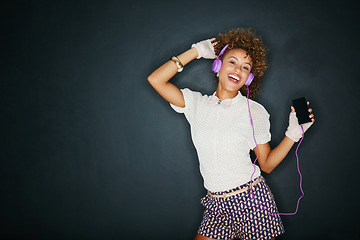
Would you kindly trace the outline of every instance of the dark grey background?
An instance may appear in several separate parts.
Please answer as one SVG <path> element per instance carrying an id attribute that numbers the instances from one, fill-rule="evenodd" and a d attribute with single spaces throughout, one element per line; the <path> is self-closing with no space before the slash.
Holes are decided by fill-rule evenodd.
<path id="1" fill-rule="evenodd" d="M 192 239 L 200 222 L 203 209 L 198 200 L 206 193 L 198 168 L 197 156 L 190 137 L 189 127 L 184 117 L 174 112 L 164 100 L 151 88 L 146 79 L 149 74 L 173 55 L 177 55 L 188 49 L 192 43 L 212 37 L 231 28 L 252 27 L 259 33 L 270 50 L 268 57 L 270 67 L 264 76 L 261 91 L 256 100 L 266 107 L 271 116 L 272 147 L 276 146 L 282 139 L 286 130 L 291 99 L 305 95 L 310 101 L 316 115 L 316 124 L 308 131 L 299 152 L 305 195 L 296 216 L 282 218 L 287 232 L 277 239 L 359 239 L 359 189 L 357 181 L 359 136 L 358 58 L 359 54 L 358 15 L 355 4 L 345 1 L 98 1 L 1 1 L 0 65 L 1 93 L 1 188 L 0 209 L 2 222 L 0 237 L 5 239 Z M 264 174 L 275 196 L 280 212 L 294 211 L 300 193 L 298 185 L 299 181 L 293 149 L 283 163 L 269 175 Z M 215 90 L 210 60 L 196 60 L 187 65 L 184 71 L 172 80 L 178 87 L 186 87 L 208 94 Z"/>

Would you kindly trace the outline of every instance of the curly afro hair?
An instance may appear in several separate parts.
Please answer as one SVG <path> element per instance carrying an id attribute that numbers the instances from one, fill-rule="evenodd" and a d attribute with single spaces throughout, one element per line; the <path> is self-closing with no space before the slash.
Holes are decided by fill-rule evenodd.
<path id="1" fill-rule="evenodd" d="M 263 42 L 260 37 L 255 35 L 255 31 L 251 28 L 247 29 L 233 29 L 224 34 L 220 33 L 216 39 L 217 43 L 214 48 L 216 56 L 224 48 L 227 43 L 229 46 L 225 52 L 224 55 L 232 49 L 237 49 L 239 48 L 245 50 L 249 54 L 253 64 L 251 72 L 254 74 L 254 78 L 252 82 L 249 87 L 249 97 L 254 98 L 258 92 L 263 74 L 264 74 L 264 70 L 268 67 L 266 61 L 266 56 L 268 49 L 264 46 Z M 247 95 L 247 90 L 245 84 L 240 90 L 243 95 Z"/>

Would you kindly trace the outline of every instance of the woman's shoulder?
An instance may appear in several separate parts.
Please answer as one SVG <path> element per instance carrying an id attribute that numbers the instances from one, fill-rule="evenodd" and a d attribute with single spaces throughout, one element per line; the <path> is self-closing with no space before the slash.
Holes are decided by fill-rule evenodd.
<path id="1" fill-rule="evenodd" d="M 192 90 L 188 88 L 184 88 L 180 90 L 182 91 L 185 97 L 185 95 L 187 96 L 191 96 L 193 98 L 197 99 L 208 98 L 209 96 L 205 94 L 203 94 L 200 92 Z"/>
<path id="2" fill-rule="evenodd" d="M 251 111 L 255 113 L 255 114 L 268 115 L 269 115 L 269 114 L 266 109 L 263 105 L 253 100 L 249 99 L 249 103 Z"/>

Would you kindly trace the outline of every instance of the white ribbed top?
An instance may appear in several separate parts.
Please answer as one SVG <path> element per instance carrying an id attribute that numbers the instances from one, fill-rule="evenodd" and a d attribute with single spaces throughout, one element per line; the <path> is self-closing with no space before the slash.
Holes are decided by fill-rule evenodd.
<path id="1" fill-rule="evenodd" d="M 185 101 L 185 107 L 181 108 L 171 104 L 172 108 L 179 113 L 184 113 L 191 127 L 191 134 L 193 142 L 198 154 L 200 167 L 200 171 L 204 180 L 204 185 L 206 189 L 212 192 L 225 191 L 239 186 L 250 181 L 251 175 L 254 169 L 250 157 L 250 150 L 256 147 L 251 126 L 246 97 L 242 96 L 240 92 L 232 100 L 230 108 L 226 109 L 219 104 L 212 106 L 208 104 L 210 97 L 206 95 L 186 89 L 182 89 Z M 258 144 L 263 144 L 269 142 L 271 138 L 270 129 L 269 115 L 263 106 L 250 99 L 249 102 L 255 130 L 256 140 Z M 252 179 L 260 176 L 260 169 L 256 165 L 256 171 Z"/>

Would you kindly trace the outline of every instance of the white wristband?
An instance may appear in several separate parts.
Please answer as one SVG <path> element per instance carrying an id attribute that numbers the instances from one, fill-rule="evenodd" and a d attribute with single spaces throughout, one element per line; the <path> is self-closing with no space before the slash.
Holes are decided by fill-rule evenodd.
<path id="1" fill-rule="evenodd" d="M 303 132 L 300 125 L 298 124 L 298 120 L 295 112 L 291 112 L 289 116 L 289 125 L 286 132 L 285 131 L 285 135 L 295 142 L 298 142 L 303 135 Z M 302 124 L 304 132 L 305 133 L 310 127 L 313 123 L 314 122 L 310 122 L 308 123 Z"/>
<path id="2" fill-rule="evenodd" d="M 191 45 L 194 49 L 195 47 L 198 52 L 198 56 L 197 59 L 202 58 L 211 59 L 215 59 L 215 55 L 214 48 L 210 40 L 210 39 L 206 40 Z"/>

